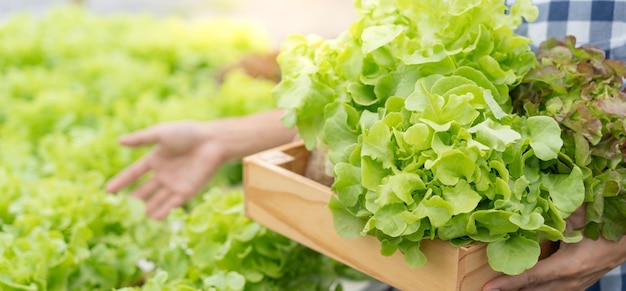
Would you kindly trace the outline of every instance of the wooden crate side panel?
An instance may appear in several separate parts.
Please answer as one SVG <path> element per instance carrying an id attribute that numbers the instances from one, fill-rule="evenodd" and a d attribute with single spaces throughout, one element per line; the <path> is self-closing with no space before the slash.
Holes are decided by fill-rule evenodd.
<path id="1" fill-rule="evenodd" d="M 501 273 L 495 271 L 489 266 L 486 254 L 486 244 L 476 243 L 469 246 L 460 248 L 459 255 L 459 274 L 457 290 L 464 291 L 469 291 L 482 290 L 483 285 L 488 281 L 501 275 Z"/>
<path id="2" fill-rule="evenodd" d="M 288 170 L 289 171 L 300 175 L 304 175 L 306 169 L 310 154 L 305 147 L 303 141 L 298 141 L 293 143 L 288 144 L 269 150 L 259 153 L 250 157 L 247 157 L 243 160 L 251 160 L 262 161 L 265 163 L 275 165 Z"/>
<path id="3" fill-rule="evenodd" d="M 341 238 L 335 233 L 331 213 L 326 206 L 332 193 L 329 188 L 320 184 L 263 160 L 259 160 L 257 155 L 244 159 L 244 183 L 246 215 L 257 222 L 302 244 L 402 290 L 457 290 L 459 248 L 451 247 L 447 242 L 437 241 L 424 241 L 421 246 L 428 258 L 428 263 L 424 268 L 414 269 L 407 266 L 402 255 L 398 253 L 390 257 L 380 255 L 380 243 L 373 237 L 365 237 L 354 239 Z"/>

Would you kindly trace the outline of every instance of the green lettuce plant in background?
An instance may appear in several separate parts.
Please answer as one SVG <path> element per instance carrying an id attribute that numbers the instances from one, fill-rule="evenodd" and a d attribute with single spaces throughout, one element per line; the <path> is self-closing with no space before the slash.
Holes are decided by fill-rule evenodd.
<path id="1" fill-rule="evenodd" d="M 274 108 L 275 102 L 271 92 L 275 82 L 252 78 L 237 69 L 225 75 L 221 84 L 217 80 L 224 70 L 248 55 L 268 53 L 271 48 L 266 32 L 251 24 L 228 20 L 186 22 L 175 18 L 161 19 L 134 15 L 96 16 L 78 9 L 62 8 L 39 17 L 17 15 L 0 24 L 0 290 L 110 290 L 120 288 L 155 290 L 282 290 L 294 284 L 304 284 L 312 290 L 329 290 L 342 274 L 357 273 L 258 225 L 244 217 L 241 191 L 237 190 L 241 177 L 240 164 L 234 163 L 223 168 L 203 194 L 178 211 L 167 221 L 159 222 L 146 218 L 143 203 L 124 194 L 111 195 L 104 192 L 104 182 L 141 156 L 146 150 L 128 150 L 117 144 L 117 136 L 165 121 L 185 119 L 208 120 Z"/>

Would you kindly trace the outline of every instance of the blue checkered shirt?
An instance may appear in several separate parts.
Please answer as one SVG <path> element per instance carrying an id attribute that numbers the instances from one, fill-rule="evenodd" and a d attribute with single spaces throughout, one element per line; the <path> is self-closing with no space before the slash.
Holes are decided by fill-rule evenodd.
<path id="1" fill-rule="evenodd" d="M 534 47 L 549 37 L 561 38 L 567 35 L 576 35 L 577 44 L 591 44 L 605 51 L 607 58 L 618 59 L 626 62 L 626 0 L 532 0 L 539 10 L 539 16 L 537 20 L 531 23 L 525 23 L 520 26 L 517 32 L 530 38 Z M 626 291 L 626 263 L 608 273 L 587 291 Z M 508 5 L 515 1 L 507 1 Z"/>
<path id="2" fill-rule="evenodd" d="M 618 59 L 626 61 L 626 0 L 532 0 L 539 10 L 539 16 L 537 20 L 531 23 L 523 23 L 517 32 L 531 38 L 535 47 L 544 40 L 550 37 L 562 38 L 567 35 L 572 35 L 576 36 L 578 44 L 591 44 L 604 50 L 609 58 Z M 511 4 L 515 0 L 506 0 L 507 4 Z"/>

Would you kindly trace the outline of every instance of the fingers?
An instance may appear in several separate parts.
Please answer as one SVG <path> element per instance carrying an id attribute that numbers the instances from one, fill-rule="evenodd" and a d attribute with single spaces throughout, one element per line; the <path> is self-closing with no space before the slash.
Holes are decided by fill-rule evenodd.
<path id="1" fill-rule="evenodd" d="M 569 217 L 565 219 L 567 223 L 566 227 L 566 231 L 571 231 L 583 228 L 585 226 L 586 222 L 586 209 L 585 205 L 582 205 L 573 212 Z"/>
<path id="2" fill-rule="evenodd" d="M 185 200 L 185 199 L 180 196 L 176 195 L 170 195 L 167 200 L 162 203 L 164 204 L 159 205 L 147 214 L 154 218 L 159 220 L 165 218 L 169 212 L 171 210 L 184 204 Z"/>
<path id="3" fill-rule="evenodd" d="M 576 252 L 581 247 L 581 243 L 577 244 L 562 244 L 561 248 L 551 256 L 539 261 L 535 266 L 519 275 L 511 276 L 501 276 L 487 283 L 482 290 L 499 290 L 503 291 L 512 290 L 585 290 L 581 286 L 590 286 L 609 270 L 598 268 L 589 269 L 589 264 L 584 264 L 588 259 L 581 257 L 580 252 Z"/>
<path id="4" fill-rule="evenodd" d="M 147 155 L 127 168 L 111 179 L 109 181 L 105 187 L 106 191 L 112 193 L 116 192 L 120 190 L 138 179 L 150 169 L 148 161 L 153 153 L 152 152 Z M 127 146 L 134 147 L 155 143 L 159 141 L 160 135 L 162 128 L 160 125 L 149 127 L 149 128 L 137 131 L 127 135 L 122 136 L 118 139 L 120 143 Z"/>
<path id="5" fill-rule="evenodd" d="M 509 276 L 501 276 L 487 283 L 482 289 L 486 291 L 493 290 L 498 290 L 502 291 L 509 290 L 518 290 L 527 287 L 534 286 L 543 282 L 546 282 L 557 277 L 555 271 L 551 262 L 553 258 L 549 257 L 540 261 L 532 268 L 519 275 Z"/>
<path id="6" fill-rule="evenodd" d="M 146 210 L 148 214 L 148 215 L 152 216 L 155 210 L 161 206 L 164 202 L 168 200 L 170 193 L 166 188 L 162 188 L 153 195 L 146 200 Z"/>
<path id="7" fill-rule="evenodd" d="M 140 199 L 145 200 L 150 196 L 156 191 L 160 188 L 160 184 L 157 179 L 153 178 L 146 182 L 142 185 L 136 188 L 131 194 L 132 196 Z"/>
<path id="8" fill-rule="evenodd" d="M 585 276 L 574 278 L 567 278 L 565 279 L 555 278 L 555 280 L 550 281 L 520 289 L 517 291 L 559 291 L 563 290 L 574 291 L 584 291 L 588 288 L 592 286 L 603 276 L 604 272 L 596 272 Z"/>
<path id="9" fill-rule="evenodd" d="M 147 200 L 146 205 L 146 210 L 148 215 L 156 219 L 162 219 L 166 217 L 170 210 L 177 207 L 181 205 L 185 202 L 184 198 L 171 192 L 167 189 L 163 188 Z"/>
<path id="10" fill-rule="evenodd" d="M 147 215 L 159 220 L 165 218 L 171 209 L 181 206 L 186 200 L 182 196 L 175 193 L 168 188 L 163 186 L 156 178 L 152 178 L 134 190 L 131 194 L 132 196 L 145 201 Z"/>
<path id="11" fill-rule="evenodd" d="M 106 185 L 105 190 L 110 193 L 115 193 L 137 180 L 143 175 L 149 171 L 150 167 L 148 161 L 152 152 L 139 160 L 125 169 L 117 175 L 110 179 Z"/>
<path id="12" fill-rule="evenodd" d="M 157 125 L 125 135 L 124 135 L 119 138 L 119 142 L 124 145 L 132 147 L 142 146 L 144 145 L 153 144 L 159 141 L 160 137 L 161 127 Z"/>

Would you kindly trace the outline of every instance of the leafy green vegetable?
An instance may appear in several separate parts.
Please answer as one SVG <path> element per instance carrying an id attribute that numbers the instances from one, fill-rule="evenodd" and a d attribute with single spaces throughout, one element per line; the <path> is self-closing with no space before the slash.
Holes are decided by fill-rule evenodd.
<path id="1" fill-rule="evenodd" d="M 584 231 L 587 236 L 596 238 L 601 234 L 608 239 L 616 240 L 626 234 L 623 223 L 626 218 L 626 208 L 623 202 L 626 197 L 624 182 L 626 167 L 626 95 L 623 80 L 626 76 L 626 63 L 605 58 L 604 52 L 591 46 L 576 46 L 576 39 L 571 36 L 558 40 L 553 38 L 541 43 L 537 56 L 540 66 L 530 71 L 519 86 L 511 94 L 517 113 L 532 116 L 548 116 L 557 121 L 562 130 L 562 137 L 564 144 L 562 151 L 569 159 L 551 170 L 555 173 L 569 172 L 573 167 L 580 167 L 582 171 L 581 176 L 563 181 L 552 187 L 563 189 L 557 197 L 564 197 L 568 195 L 566 186 L 573 182 L 586 184 L 587 226 Z"/>
<path id="2" fill-rule="evenodd" d="M 244 217 L 243 194 L 241 190 L 226 191 L 214 188 L 203 195 L 202 202 L 187 214 L 179 210 L 168 217 L 167 223 L 172 226 L 173 234 L 170 238 L 169 245 L 159 251 L 158 265 L 161 269 L 145 283 L 144 290 L 176 290 L 183 287 L 192 290 L 291 290 L 295 289 L 314 290 L 326 290 L 338 283 L 337 279 L 342 275 L 349 275 L 346 267 L 258 224 Z M 353 278 L 365 278 L 352 274 Z"/>
<path id="3" fill-rule="evenodd" d="M 276 83 L 267 80 L 254 79 L 240 71 L 231 71 L 220 84 L 215 76 L 247 54 L 264 53 L 270 48 L 264 32 L 249 24 L 226 20 L 187 23 L 177 19 L 157 19 L 141 16 L 96 16 L 76 9 L 59 9 L 40 17 L 13 16 L 0 26 L 0 290 L 109 290 L 120 288 L 154 290 L 205 290 L 209 289 L 254 290 L 258 287 L 292 289 L 303 286 L 312 290 L 327 288 L 341 276 L 365 277 L 244 218 L 241 191 L 224 192 L 221 187 L 236 187 L 241 180 L 240 163 L 228 165 L 214 179 L 205 199 L 201 195 L 185 207 L 190 213 L 179 210 L 169 223 L 152 221 L 146 217 L 143 203 L 126 195 L 111 195 L 103 192 L 105 181 L 142 155 L 146 151 L 122 149 L 116 142 L 118 136 L 163 121 L 185 119 L 203 120 L 245 114 L 275 107 L 271 90 Z"/>
<path id="4" fill-rule="evenodd" d="M 294 36 L 286 41 L 279 56 L 284 80 L 273 90 L 286 112 L 282 120 L 287 127 L 296 126 L 309 150 L 320 142 L 329 148 L 329 159 L 334 165 L 335 182 L 331 188 L 338 195 L 329 206 L 334 216 L 334 226 L 341 236 L 353 237 L 360 226 L 360 235 L 374 235 L 382 242 L 381 253 L 389 256 L 397 250 L 404 254 L 408 265 L 419 268 L 427 261 L 419 249 L 420 240 L 442 238 L 456 245 L 473 241 L 489 243 L 489 259 L 494 269 L 509 274 L 518 274 L 538 262 L 538 242 L 545 239 L 558 240 L 566 238 L 564 219 L 583 203 L 586 186 L 579 180 L 583 171 L 575 164 L 558 173 L 545 170 L 560 164 L 561 128 L 553 118 L 541 116 L 527 118 L 513 113 L 513 105 L 509 94 L 537 64 L 528 39 L 512 32 L 523 20 L 533 21 L 538 11 L 529 1 L 518 1 L 509 11 L 501 0 L 437 1 L 380 0 L 354 2 L 360 17 L 346 32 L 335 39 L 325 40 L 315 37 Z M 566 184 L 567 193 L 559 187 Z M 507 258 L 504 264 L 498 258 Z"/>
<path id="5" fill-rule="evenodd" d="M 527 269 L 532 267 L 536 262 L 533 258 L 540 256 L 540 246 L 536 241 L 520 236 L 513 236 L 506 239 L 497 241 L 488 245 L 487 250 L 490 265 L 496 269 L 500 269 L 507 273 L 516 273 L 520 263 L 525 264 L 521 268 Z M 527 258 L 524 260 L 520 260 L 520 258 Z"/>

